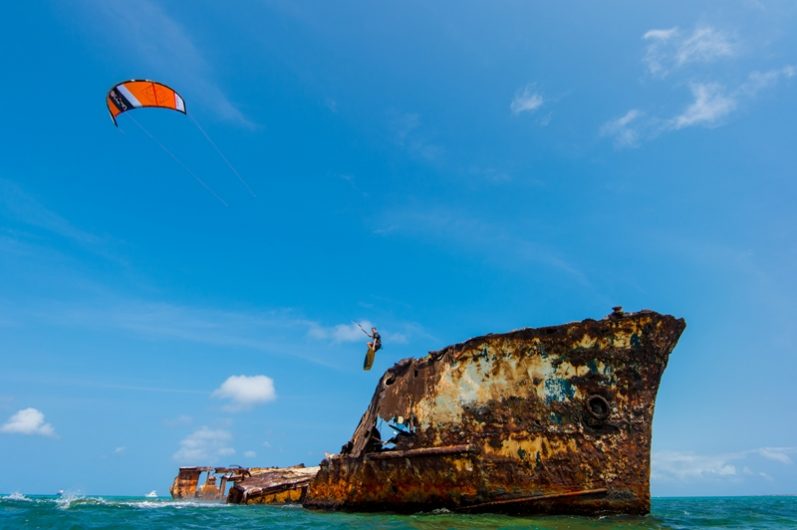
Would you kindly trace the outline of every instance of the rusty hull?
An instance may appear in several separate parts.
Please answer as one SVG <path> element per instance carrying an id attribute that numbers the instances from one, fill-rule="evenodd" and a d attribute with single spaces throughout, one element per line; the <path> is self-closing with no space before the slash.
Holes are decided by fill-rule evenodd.
<path id="1" fill-rule="evenodd" d="M 190 499 L 197 498 L 205 488 L 206 482 L 200 490 L 199 486 L 199 482 L 201 474 L 206 472 L 209 479 L 214 468 L 210 467 L 204 467 L 196 466 L 194 467 L 181 467 L 170 488 L 170 493 L 173 499 Z"/>
<path id="2" fill-rule="evenodd" d="M 646 514 L 650 506 L 649 484 L 651 425 L 658 386 L 670 354 L 685 327 L 684 320 L 648 311 L 624 313 L 618 308 L 605 319 L 483 336 L 434 352 L 424 358 L 402 360 L 383 375 L 368 408 L 350 440 L 339 453 L 324 460 L 303 504 L 308 508 L 366 511 L 416 512 L 440 508 L 470 512 L 599 514 L 603 513 Z"/>
<path id="3" fill-rule="evenodd" d="M 192 466 L 194 467 L 181 467 L 170 488 L 170 493 L 173 499 L 194 499 L 210 501 L 224 500 L 227 485 L 236 483 L 251 475 L 250 469 L 235 467 Z M 200 478 L 205 473 L 205 479 L 200 486 Z"/>
<path id="4" fill-rule="evenodd" d="M 285 468 L 261 468 L 253 471 L 251 475 L 237 483 L 231 488 L 227 499 L 227 503 L 240 504 L 300 504 L 305 498 L 309 484 L 318 472 L 318 467 L 306 467 L 302 464 Z"/>

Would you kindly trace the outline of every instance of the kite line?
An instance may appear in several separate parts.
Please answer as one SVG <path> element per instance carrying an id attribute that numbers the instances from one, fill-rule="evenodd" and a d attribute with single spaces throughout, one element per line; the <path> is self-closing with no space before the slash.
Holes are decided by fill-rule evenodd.
<path id="1" fill-rule="evenodd" d="M 185 170 L 203 187 L 220 202 L 223 206 L 228 207 L 228 203 L 217 193 L 201 178 L 170 150 L 154 136 L 141 124 L 135 119 L 132 115 L 128 114 L 128 118 L 137 126 L 157 145 L 169 156 Z"/>
<path id="2" fill-rule="evenodd" d="M 239 180 L 253 198 L 255 198 L 256 194 L 248 183 L 228 159 L 220 148 L 212 139 L 209 135 L 194 117 L 185 113 L 197 128 L 199 130 L 232 172 L 236 175 Z"/>

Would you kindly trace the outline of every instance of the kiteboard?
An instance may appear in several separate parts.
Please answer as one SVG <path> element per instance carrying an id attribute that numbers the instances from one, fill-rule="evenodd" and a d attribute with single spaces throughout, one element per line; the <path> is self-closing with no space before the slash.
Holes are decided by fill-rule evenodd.
<path id="1" fill-rule="evenodd" d="M 363 366 L 363 370 L 367 371 L 371 369 L 374 361 L 376 351 L 371 347 L 369 347 L 366 353 Z"/>

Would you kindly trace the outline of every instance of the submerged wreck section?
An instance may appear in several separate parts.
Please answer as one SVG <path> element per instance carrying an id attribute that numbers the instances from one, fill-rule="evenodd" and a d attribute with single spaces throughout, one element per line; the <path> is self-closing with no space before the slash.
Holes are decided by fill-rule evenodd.
<path id="1" fill-rule="evenodd" d="M 650 505 L 649 484 L 651 425 L 658 386 L 670 354 L 685 327 L 684 320 L 648 311 L 625 313 L 617 307 L 609 317 L 557 326 L 487 335 L 434 352 L 424 358 L 402 360 L 383 375 L 368 408 L 350 440 L 339 453 L 324 460 L 303 502 L 306 507 L 324 509 L 413 512 L 444 508 L 463 512 L 546 513 L 648 513 Z"/>
<path id="2" fill-rule="evenodd" d="M 318 471 L 319 467 L 308 467 L 300 465 L 284 468 L 200 467 L 181 467 L 169 491 L 173 499 L 192 499 L 208 501 L 222 501 L 238 504 L 284 504 L 301 503 L 305 498 L 308 486 Z M 205 478 L 201 481 L 203 474 Z"/>

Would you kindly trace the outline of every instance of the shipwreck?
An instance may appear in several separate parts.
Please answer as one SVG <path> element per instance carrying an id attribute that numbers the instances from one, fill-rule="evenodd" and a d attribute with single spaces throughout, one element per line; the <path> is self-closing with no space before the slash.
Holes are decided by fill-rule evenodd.
<path id="1" fill-rule="evenodd" d="M 238 504 L 299 504 L 304 501 L 309 484 L 318 472 L 319 467 L 308 467 L 300 465 L 282 468 L 268 467 L 260 467 L 245 468 L 237 466 L 233 467 L 181 467 L 170 489 L 171 498 L 180 500 L 223 501 Z"/>
<path id="2" fill-rule="evenodd" d="M 307 508 L 326 510 L 416 512 L 443 508 L 458 512 L 591 514 L 606 513 L 645 514 L 649 511 L 651 425 L 659 383 L 670 354 L 685 327 L 684 320 L 646 310 L 627 314 L 617 307 L 607 318 L 477 337 L 415 359 L 404 359 L 385 372 L 350 441 L 306 475 L 262 478 L 267 487 L 247 486 L 243 475 L 230 490 L 227 502 L 300 502 Z M 301 494 L 274 495 L 288 490 Z"/>

